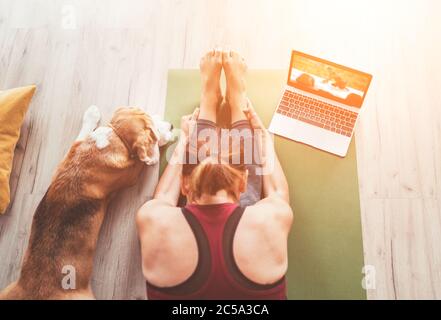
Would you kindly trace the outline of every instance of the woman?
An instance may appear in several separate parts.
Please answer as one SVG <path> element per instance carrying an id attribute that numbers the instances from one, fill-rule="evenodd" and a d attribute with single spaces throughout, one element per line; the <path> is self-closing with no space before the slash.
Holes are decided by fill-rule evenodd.
<path id="1" fill-rule="evenodd" d="M 181 124 L 182 132 L 172 158 L 160 180 L 152 200 L 143 205 L 137 215 L 137 224 L 141 243 L 143 272 L 146 279 L 148 299 L 286 299 L 285 275 L 288 263 L 287 250 L 287 239 L 292 221 L 292 211 L 289 205 L 289 194 L 287 181 L 274 151 L 271 138 L 246 98 L 245 81 L 246 64 L 243 58 L 235 52 L 212 50 L 201 59 L 202 94 L 200 107 L 190 116 L 183 117 Z M 220 130 L 216 127 L 218 110 L 222 102 L 220 79 L 222 67 L 225 73 L 227 82 L 226 98 L 230 109 L 232 133 L 240 135 L 242 144 L 252 136 L 243 133 L 247 131 L 261 132 L 258 150 L 269 160 L 273 154 L 272 168 L 265 163 L 233 164 L 213 152 L 196 164 L 183 164 L 173 160 L 185 158 L 200 142 L 193 143 L 192 137 L 199 139 L 203 131 L 213 133 L 217 138 Z M 180 192 L 187 198 L 187 205 L 183 208 L 177 207 Z"/>

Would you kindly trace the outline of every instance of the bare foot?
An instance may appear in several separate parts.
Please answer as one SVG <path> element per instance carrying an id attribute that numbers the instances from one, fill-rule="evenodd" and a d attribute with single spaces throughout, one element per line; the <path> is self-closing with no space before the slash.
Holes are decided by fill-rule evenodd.
<path id="1" fill-rule="evenodd" d="M 245 77 L 247 69 L 247 66 L 243 57 L 240 56 L 237 52 L 233 51 L 224 51 L 222 57 L 223 55 L 223 67 L 225 72 L 227 84 L 226 99 L 231 108 L 232 116 L 232 121 L 234 122 L 235 113 L 239 111 L 242 114 L 236 114 L 239 116 L 243 115 L 242 109 L 247 106 L 246 88 Z"/>
<path id="2" fill-rule="evenodd" d="M 222 95 L 220 83 L 220 79 L 222 67 L 222 51 L 219 49 L 208 51 L 203 57 L 200 62 L 200 69 L 202 84 L 200 114 L 200 118 L 211 120 L 216 122 L 216 110 L 222 100 Z"/>

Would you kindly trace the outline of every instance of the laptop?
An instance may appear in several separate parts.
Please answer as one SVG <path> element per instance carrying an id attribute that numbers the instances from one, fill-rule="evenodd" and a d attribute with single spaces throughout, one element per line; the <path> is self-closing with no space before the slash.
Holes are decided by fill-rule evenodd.
<path id="1" fill-rule="evenodd" d="M 372 75 L 296 51 L 292 51 L 288 80 L 277 108 L 274 114 L 269 128 L 270 132 L 311 146 L 342 157 L 346 156 L 364 100 L 372 79 Z"/>

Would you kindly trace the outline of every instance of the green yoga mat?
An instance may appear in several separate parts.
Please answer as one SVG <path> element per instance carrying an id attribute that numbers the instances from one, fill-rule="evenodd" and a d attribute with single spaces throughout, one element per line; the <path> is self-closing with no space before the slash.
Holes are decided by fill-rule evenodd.
<path id="1" fill-rule="evenodd" d="M 354 140 L 351 145 L 347 157 L 343 159 L 299 143 L 276 136 L 275 142 L 277 153 L 289 182 L 291 202 L 294 212 L 294 223 L 289 239 L 289 267 L 287 275 L 289 299 L 366 299 L 366 294 L 361 285 L 363 261 L 363 253 L 356 156 Z M 200 79 L 198 70 L 170 70 L 168 76 L 168 85 L 165 118 L 179 129 L 181 116 L 192 112 L 199 103 L 200 91 Z M 277 70 L 249 70 L 247 81 L 247 92 L 256 110 L 264 122 L 268 126 L 287 78 L 287 72 Z M 162 157 L 161 171 L 165 164 L 165 157 Z"/>

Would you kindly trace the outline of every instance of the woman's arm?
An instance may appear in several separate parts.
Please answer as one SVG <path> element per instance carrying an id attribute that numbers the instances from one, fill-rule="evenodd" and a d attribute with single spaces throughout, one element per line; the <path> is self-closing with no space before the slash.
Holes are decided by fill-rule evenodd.
<path id="1" fill-rule="evenodd" d="M 263 186 L 263 196 L 265 197 L 278 196 L 289 204 L 289 188 L 287 180 L 282 168 L 279 160 L 274 148 L 273 140 L 269 132 L 265 128 L 262 133 L 261 146 L 261 150 L 265 150 L 264 153 L 266 160 L 264 163 Z"/>
<path id="2" fill-rule="evenodd" d="M 289 189 L 287 180 L 275 151 L 273 141 L 271 136 L 264 126 L 261 120 L 253 108 L 250 101 L 248 99 L 248 104 L 244 111 L 251 125 L 259 134 L 256 138 L 258 139 L 258 145 L 263 161 L 262 167 L 263 183 L 263 192 L 264 198 L 277 197 L 289 203 Z"/>
<path id="3" fill-rule="evenodd" d="M 153 199 L 161 201 L 163 204 L 167 204 L 174 207 L 177 205 L 179 199 L 180 193 L 180 189 L 182 178 L 182 174 L 183 160 L 185 155 L 185 151 L 187 146 L 188 138 L 185 133 L 181 133 L 178 141 L 171 158 L 158 183 L 155 191 Z"/>
<path id="4" fill-rule="evenodd" d="M 181 121 L 181 133 L 177 145 L 167 166 L 159 181 L 155 191 L 153 199 L 158 200 L 163 204 L 166 204 L 174 207 L 177 206 L 180 194 L 180 189 L 182 181 L 182 174 L 183 162 L 188 142 L 188 138 L 194 128 L 194 125 L 198 117 L 199 109 L 196 109 L 192 115 L 184 116 Z"/>

